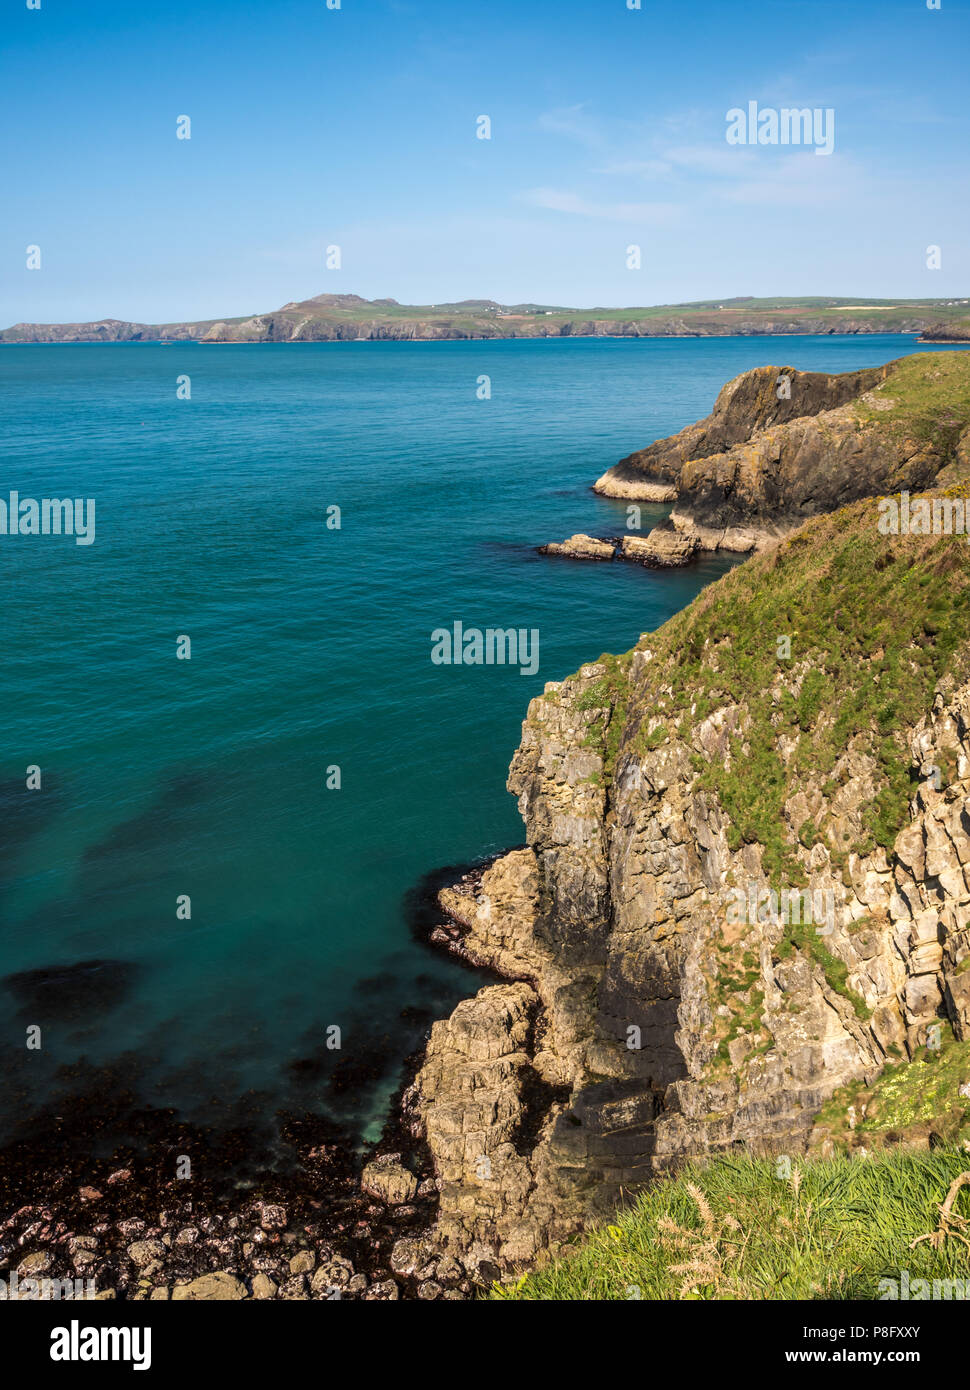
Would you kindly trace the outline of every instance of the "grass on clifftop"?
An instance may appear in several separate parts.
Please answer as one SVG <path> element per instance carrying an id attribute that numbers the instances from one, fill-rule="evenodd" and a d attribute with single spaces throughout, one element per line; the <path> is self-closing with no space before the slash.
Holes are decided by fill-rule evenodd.
<path id="1" fill-rule="evenodd" d="M 738 707 L 744 711 L 743 725 L 730 739 L 729 758 L 694 757 L 699 786 L 715 793 L 731 820 L 731 844 L 760 843 L 766 870 L 780 886 L 796 886 L 805 880 L 793 851 L 824 839 L 835 862 L 891 844 L 907 819 L 907 803 L 914 789 L 906 732 L 930 710 L 936 684 L 947 673 L 956 684 L 970 676 L 970 545 L 966 536 L 896 536 L 879 534 L 877 501 L 863 501 L 807 524 L 771 552 L 734 569 L 641 644 L 655 655 L 634 689 L 629 680 L 629 657 L 601 656 L 607 672 L 580 701 L 611 705 L 605 752 L 607 774 L 626 750 L 641 755 L 673 731 L 687 738 L 710 714 Z M 862 831 L 853 838 L 828 823 L 839 784 L 830 773 L 846 751 L 871 757 L 878 792 L 862 813 Z M 786 830 L 784 805 L 814 775 L 822 784 L 825 799 L 814 821 Z M 946 494 L 965 498 L 970 514 L 970 489 L 961 485 Z"/>
<path id="2" fill-rule="evenodd" d="M 945 464 L 952 461 L 960 435 L 970 424 L 970 355 L 956 351 L 949 353 L 920 353 L 901 359 L 887 380 L 857 402 L 855 408 L 858 417 L 866 423 L 887 426 L 894 432 L 929 444 L 941 454 Z"/>
<path id="3" fill-rule="evenodd" d="M 879 533 L 877 502 L 867 500 L 807 525 L 767 555 L 735 569 L 653 636 L 662 640 L 663 683 L 671 685 L 652 708 L 696 723 L 725 705 L 745 706 L 748 718 L 731 741 L 729 759 L 697 760 L 700 785 L 715 793 L 731 819 L 733 845 L 761 843 L 765 868 L 779 886 L 797 886 L 805 877 L 793 854 L 796 838 L 807 848 L 822 837 L 837 864 L 851 851 L 864 855 L 879 845 L 889 848 L 907 819 L 907 803 L 914 789 L 907 731 L 929 711 L 937 683 L 946 672 L 958 683 L 970 675 L 970 548 L 966 536 L 887 536 Z M 849 836 L 844 823 L 833 825 L 832 802 L 840 787 L 830 774 L 846 751 L 873 759 L 876 795 L 863 810 L 860 832 Z M 825 800 L 813 821 L 787 830 L 783 806 L 814 777 L 822 784 Z M 779 655 L 779 642 L 790 641 L 790 656 Z"/>
<path id="4" fill-rule="evenodd" d="M 871 1300 L 889 1296 L 893 1290 L 882 1280 L 900 1281 L 908 1270 L 910 1298 L 921 1296 L 917 1280 L 931 1281 L 925 1297 L 933 1297 L 932 1281 L 963 1280 L 970 1298 L 970 1250 L 952 1234 L 935 1249 L 929 1240 L 913 1241 L 938 1229 L 940 1208 L 954 1180 L 970 1165 L 970 1154 L 942 1149 L 927 1153 L 897 1151 L 875 1159 L 788 1160 L 721 1157 L 657 1182 L 629 1211 L 585 1237 L 563 1257 L 518 1281 L 492 1288 L 492 1299 L 545 1301 L 654 1300 Z M 957 1192 L 952 1211 L 970 1221 L 970 1187 Z"/>
<path id="5" fill-rule="evenodd" d="M 654 654 L 640 677 L 630 680 L 630 657 L 601 656 L 604 674 L 578 698 L 579 707 L 599 706 L 605 712 L 591 728 L 587 743 L 600 749 L 606 783 L 627 754 L 640 758 L 675 735 L 690 744 L 698 788 L 711 792 L 728 815 L 730 848 L 760 844 L 764 870 L 777 890 L 803 887 L 808 877 L 797 852 L 824 842 L 834 865 L 846 875 L 848 854 L 890 848 L 908 819 L 908 804 L 917 784 L 907 734 L 932 706 L 934 691 L 944 675 L 956 685 L 970 677 L 970 544 L 966 535 L 883 535 L 877 500 L 865 500 L 808 523 L 776 548 L 732 570 L 639 645 Z M 831 986 L 864 1015 L 866 1007 L 845 985 L 845 969 L 815 932 L 793 924 L 787 928 L 781 951 L 804 950 L 821 965 Z M 741 720 L 728 739 L 728 755 L 704 756 L 695 745 L 696 730 L 709 716 L 725 711 Z M 813 813 L 789 825 L 784 808 L 797 791 L 813 795 Z M 852 777 L 870 775 L 875 795 L 852 791 L 853 815 L 838 800 Z M 963 500 L 970 523 L 970 488 L 960 483 L 944 495 Z M 944 752 L 942 774 L 952 779 L 956 763 Z"/>

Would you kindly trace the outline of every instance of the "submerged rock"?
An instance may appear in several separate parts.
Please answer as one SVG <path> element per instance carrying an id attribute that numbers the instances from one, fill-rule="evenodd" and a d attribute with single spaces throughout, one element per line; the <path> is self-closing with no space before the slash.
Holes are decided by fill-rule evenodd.
<path id="1" fill-rule="evenodd" d="M 52 1019 L 70 1021 L 113 1008 L 124 997 L 138 972 L 138 967 L 130 962 L 106 959 L 94 959 L 63 965 L 55 965 L 15 973 L 5 976 L 0 983 L 9 990 L 23 1010 L 41 1021 Z"/>

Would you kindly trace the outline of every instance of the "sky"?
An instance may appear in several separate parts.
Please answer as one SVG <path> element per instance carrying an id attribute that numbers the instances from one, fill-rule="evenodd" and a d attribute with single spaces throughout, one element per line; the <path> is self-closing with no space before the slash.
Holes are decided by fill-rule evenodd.
<path id="1" fill-rule="evenodd" d="M 970 57 L 970 0 L 842 0 L 605 0 L 339 0 L 145 0 L 5 0 L 0 11 L 0 109 L 3 125 L 0 221 L 0 325 L 114 318 L 158 322 L 252 314 L 328 291 L 425 305 L 474 297 L 581 307 L 644 305 L 743 295 L 966 296 L 970 291 L 967 74 Z M 808 144 L 729 144 L 728 111 L 794 108 L 833 112 L 834 148 L 827 156 Z M 27 247 L 40 248 L 40 268 L 27 270 Z M 340 247 L 340 268 L 326 265 L 331 246 Z M 176 137 L 183 116 L 190 117 L 190 139 Z"/>

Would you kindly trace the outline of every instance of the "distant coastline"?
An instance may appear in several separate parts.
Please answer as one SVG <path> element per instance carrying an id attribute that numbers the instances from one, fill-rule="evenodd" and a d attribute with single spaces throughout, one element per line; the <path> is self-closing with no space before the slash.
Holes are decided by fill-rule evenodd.
<path id="1" fill-rule="evenodd" d="M 647 307 L 578 309 L 533 304 L 503 305 L 491 300 L 469 300 L 443 305 L 408 306 L 386 299 L 369 301 L 353 294 L 322 294 L 268 313 L 230 318 L 151 324 L 108 318 L 82 323 L 20 323 L 0 331 L 1 344 L 124 342 L 264 343 L 359 341 L 465 341 L 578 337 L 653 338 L 858 335 L 885 333 L 923 335 L 927 341 L 964 341 L 970 300 L 861 300 L 855 298 L 739 298 Z"/>

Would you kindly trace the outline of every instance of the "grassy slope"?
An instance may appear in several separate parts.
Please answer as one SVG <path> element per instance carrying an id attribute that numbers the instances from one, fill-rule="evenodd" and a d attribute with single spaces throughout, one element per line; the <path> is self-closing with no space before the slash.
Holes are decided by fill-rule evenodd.
<path id="1" fill-rule="evenodd" d="M 794 1160 L 720 1157 L 658 1182 L 612 1224 L 593 1231 L 564 1256 L 518 1282 L 491 1290 L 493 1299 L 570 1301 L 648 1299 L 876 1299 L 887 1293 L 880 1280 L 898 1279 L 908 1269 L 911 1280 L 958 1279 L 970 1282 L 970 1250 L 952 1236 L 936 1251 L 929 1241 L 911 1242 L 937 1228 L 939 1207 L 953 1181 L 970 1163 L 965 1152 L 940 1149 L 924 1154 L 894 1152 L 868 1159 Z M 958 1193 L 953 1211 L 970 1219 L 970 1188 Z"/>
<path id="2" fill-rule="evenodd" d="M 669 728 L 737 701 L 748 705 L 751 724 L 733 740 L 732 759 L 698 767 L 702 784 L 717 793 L 733 822 L 735 843 L 757 841 L 766 847 L 765 863 L 788 882 L 797 871 L 783 827 L 782 806 L 812 770 L 833 767 L 843 750 L 870 753 L 879 763 L 882 787 L 868 813 L 866 835 L 853 844 L 827 837 L 824 812 L 817 825 L 801 827 L 800 838 L 806 846 L 824 834 L 835 857 L 891 844 L 904 822 L 911 787 L 908 749 L 900 733 L 928 710 L 934 687 L 945 670 L 959 680 L 970 674 L 970 548 L 964 536 L 895 537 L 879 534 L 877 501 L 863 501 L 806 526 L 772 552 L 731 572 L 661 630 L 660 657 L 669 691 L 640 716 L 663 718 Z M 910 360 L 872 396 L 895 403 L 888 412 L 862 404 L 859 415 L 882 429 L 946 440 L 950 449 L 970 422 L 970 360 L 961 355 L 941 363 L 923 356 Z M 802 676 L 797 696 L 774 689 L 782 662 L 777 655 L 777 637 L 791 638 L 791 658 L 783 665 Z M 786 738 L 797 741 L 796 752 L 786 763 L 778 750 Z M 949 495 L 970 496 L 963 483 L 947 490 Z"/>
<path id="3" fill-rule="evenodd" d="M 908 800 L 915 789 L 905 731 L 930 708 L 934 688 L 944 672 L 959 681 L 970 677 L 970 549 L 966 537 L 886 537 L 877 532 L 877 503 L 867 500 L 806 526 L 771 553 L 736 568 L 640 646 L 654 652 L 647 681 L 629 682 L 630 655 L 600 658 L 608 668 L 600 689 L 582 696 L 582 702 L 607 702 L 612 708 L 608 725 L 595 725 L 589 743 L 601 745 L 607 778 L 627 747 L 640 754 L 674 736 L 689 739 L 693 725 L 726 706 L 744 705 L 747 717 L 730 741 L 730 757 L 711 759 L 692 753 L 699 786 L 714 793 L 730 817 L 729 839 L 735 849 L 748 842 L 763 846 L 763 865 L 778 889 L 801 886 L 806 878 L 782 811 L 788 799 L 815 774 L 825 798 L 816 821 L 796 827 L 798 842 L 806 848 L 823 838 L 835 863 L 845 868 L 849 854 L 892 844 L 906 820 Z M 828 776 L 846 750 L 874 759 L 878 794 L 864 810 L 862 834 L 847 838 L 831 807 L 849 768 Z M 787 945 L 809 951 L 824 965 L 832 987 L 848 995 L 839 965 L 812 930 L 792 924 Z M 791 638 L 790 674 L 796 678 L 797 694 L 779 683 L 778 636 Z M 965 485 L 948 490 L 970 496 Z M 786 740 L 795 750 L 785 759 Z"/>

